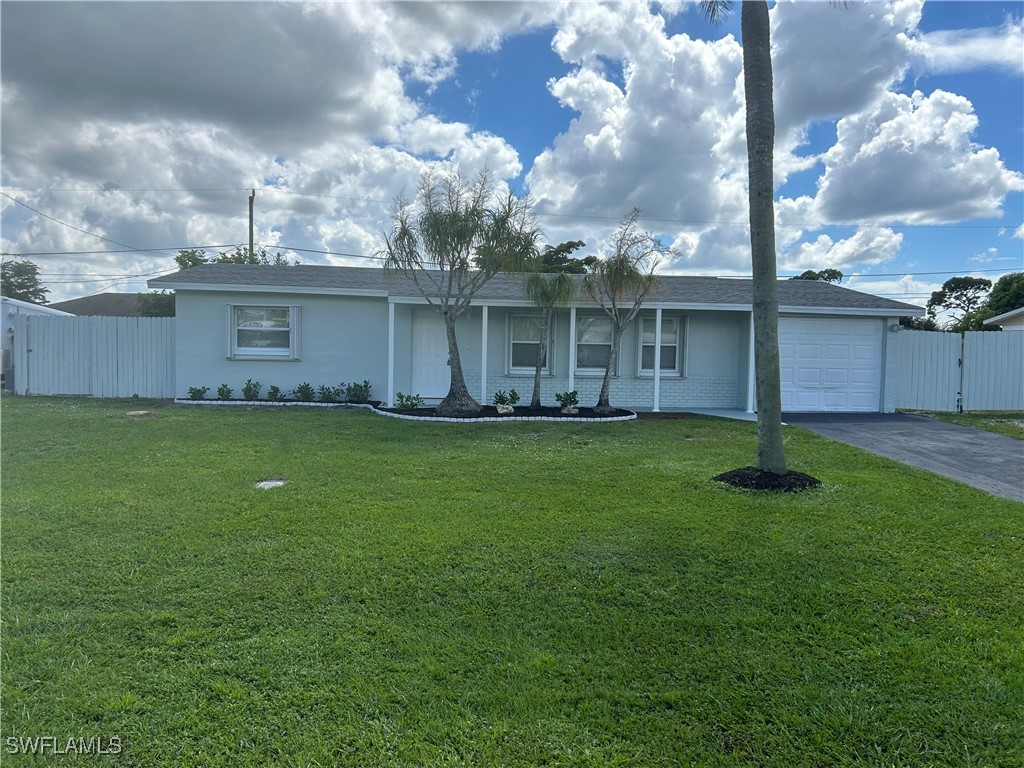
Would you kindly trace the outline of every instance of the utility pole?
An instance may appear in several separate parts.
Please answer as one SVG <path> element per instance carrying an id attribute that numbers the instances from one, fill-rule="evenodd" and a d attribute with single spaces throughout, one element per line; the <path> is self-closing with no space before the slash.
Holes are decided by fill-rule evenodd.
<path id="1" fill-rule="evenodd" d="M 251 194 L 248 199 L 249 223 L 249 251 L 250 259 L 254 258 L 254 227 L 253 223 L 254 215 L 254 209 L 255 189 L 251 189 Z"/>

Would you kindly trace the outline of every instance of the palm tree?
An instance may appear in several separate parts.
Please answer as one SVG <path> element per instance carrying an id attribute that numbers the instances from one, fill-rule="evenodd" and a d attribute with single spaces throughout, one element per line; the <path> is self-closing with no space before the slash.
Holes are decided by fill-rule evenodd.
<path id="1" fill-rule="evenodd" d="M 754 335 L 756 405 L 758 429 L 757 468 L 782 476 L 787 473 L 782 433 L 780 363 L 778 344 L 778 297 L 774 217 L 773 159 L 775 131 L 768 3 L 763 0 L 743 0 L 741 8 L 741 35 L 742 39 L 748 163 L 748 212 L 750 228 L 752 271 L 752 307 Z M 701 0 L 700 6 L 708 20 L 718 23 L 732 8 L 730 0 Z"/>
<path id="2" fill-rule="evenodd" d="M 598 401 L 594 409 L 598 414 L 614 411 L 609 401 L 610 379 L 615 366 L 623 332 L 639 313 L 641 306 L 654 287 L 656 279 L 653 273 L 661 256 L 671 253 L 671 249 L 663 246 L 655 236 L 638 230 L 639 208 L 634 208 L 623 220 L 612 239 L 612 255 L 606 259 L 597 260 L 583 279 L 583 289 L 604 311 L 612 324 L 612 337 L 609 353 Z"/>
<path id="3" fill-rule="evenodd" d="M 478 413 L 482 407 L 470 394 L 465 382 L 455 330 L 456 320 L 467 311 L 475 294 L 498 272 L 516 270 L 524 263 L 537 257 L 539 230 L 535 225 L 528 201 L 511 195 L 496 196 L 492 176 L 484 171 L 469 184 L 456 169 L 442 175 L 428 170 L 421 179 L 415 208 L 400 196 L 396 201 L 392 232 L 384 234 L 385 247 L 378 254 L 384 258 L 385 270 L 401 273 L 413 282 L 428 304 L 438 312 L 445 326 L 449 355 L 451 382 L 449 392 L 435 410 L 441 416 L 466 416 Z"/>
<path id="4" fill-rule="evenodd" d="M 533 272 L 528 275 L 525 285 L 525 293 L 542 312 L 539 346 L 535 370 L 533 391 L 530 408 L 540 408 L 541 373 L 546 361 L 549 332 L 555 308 L 569 302 L 575 293 L 575 283 L 569 274 L 564 272 L 547 273 Z"/>

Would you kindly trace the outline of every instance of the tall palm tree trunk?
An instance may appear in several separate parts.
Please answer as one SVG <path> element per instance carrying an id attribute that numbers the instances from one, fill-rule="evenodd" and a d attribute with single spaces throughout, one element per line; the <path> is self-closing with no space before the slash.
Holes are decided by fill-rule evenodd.
<path id="1" fill-rule="evenodd" d="M 787 471 L 782 432 L 780 367 L 778 343 L 778 301 L 773 194 L 773 154 L 775 133 L 768 5 L 762 0 L 743 0 L 741 12 L 749 187 L 749 216 L 752 256 L 752 274 L 755 375 L 758 427 L 758 469 L 784 475 Z"/>
<path id="2" fill-rule="evenodd" d="M 537 409 L 541 407 L 541 387 L 542 369 L 546 361 L 546 357 L 551 319 L 551 312 L 545 311 L 543 314 L 543 324 L 539 344 L 538 355 L 535 369 L 533 390 L 530 407 L 532 409 Z"/>
<path id="3" fill-rule="evenodd" d="M 613 337 L 611 347 L 609 351 L 609 358 L 604 374 L 597 404 L 593 410 L 598 413 L 610 413 L 615 410 L 610 404 L 610 381 L 612 373 L 616 366 L 617 358 L 624 328 L 615 326 L 613 330 Z"/>

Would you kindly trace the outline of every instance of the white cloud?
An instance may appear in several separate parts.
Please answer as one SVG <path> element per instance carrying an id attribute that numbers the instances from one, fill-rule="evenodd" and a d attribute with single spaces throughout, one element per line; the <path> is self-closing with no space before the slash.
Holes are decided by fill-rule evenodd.
<path id="1" fill-rule="evenodd" d="M 837 143 L 824 155 L 825 173 L 819 183 L 818 205 L 826 219 L 837 222 L 876 220 L 909 222 L 948 222 L 1000 215 L 1005 194 L 1024 189 L 1024 176 L 1006 168 L 997 150 L 976 145 L 971 138 L 979 122 L 969 101 L 961 96 L 938 90 L 927 96 L 918 91 L 909 96 L 887 92 L 872 108 L 839 120 Z"/>
<path id="2" fill-rule="evenodd" d="M 1013 238 L 1024 239 L 1024 223 L 1016 228 L 1013 234 Z"/>
<path id="3" fill-rule="evenodd" d="M 851 237 L 834 241 L 828 235 L 822 234 L 812 241 L 800 243 L 785 252 L 780 252 L 778 258 L 780 269 L 799 271 L 810 269 L 820 270 L 831 267 L 845 272 L 855 265 L 877 265 L 889 261 L 899 252 L 904 236 L 887 228 L 860 229 Z"/>
<path id="4" fill-rule="evenodd" d="M 908 48 L 914 59 L 915 68 L 935 73 L 961 73 L 982 69 L 999 70 L 1018 75 L 1024 73 L 1024 22 L 1020 19 L 1010 19 L 1002 26 L 995 28 L 940 30 L 907 37 Z"/>

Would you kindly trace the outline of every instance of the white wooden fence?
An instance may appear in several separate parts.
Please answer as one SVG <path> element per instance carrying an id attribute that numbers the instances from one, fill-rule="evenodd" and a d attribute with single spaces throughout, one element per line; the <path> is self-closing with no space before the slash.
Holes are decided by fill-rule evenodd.
<path id="1" fill-rule="evenodd" d="M 139 396 L 143 397 L 166 398 L 175 396 L 174 353 L 174 318 L 110 317 L 61 317 L 20 315 L 13 318 L 14 388 L 15 394 L 50 395 L 87 395 L 111 398 Z"/>
<path id="2" fill-rule="evenodd" d="M 1024 332 L 969 332 L 961 334 L 915 331 L 904 331 L 899 335 L 897 408 L 956 412 L 959 398 L 961 410 L 1024 410 Z"/>

